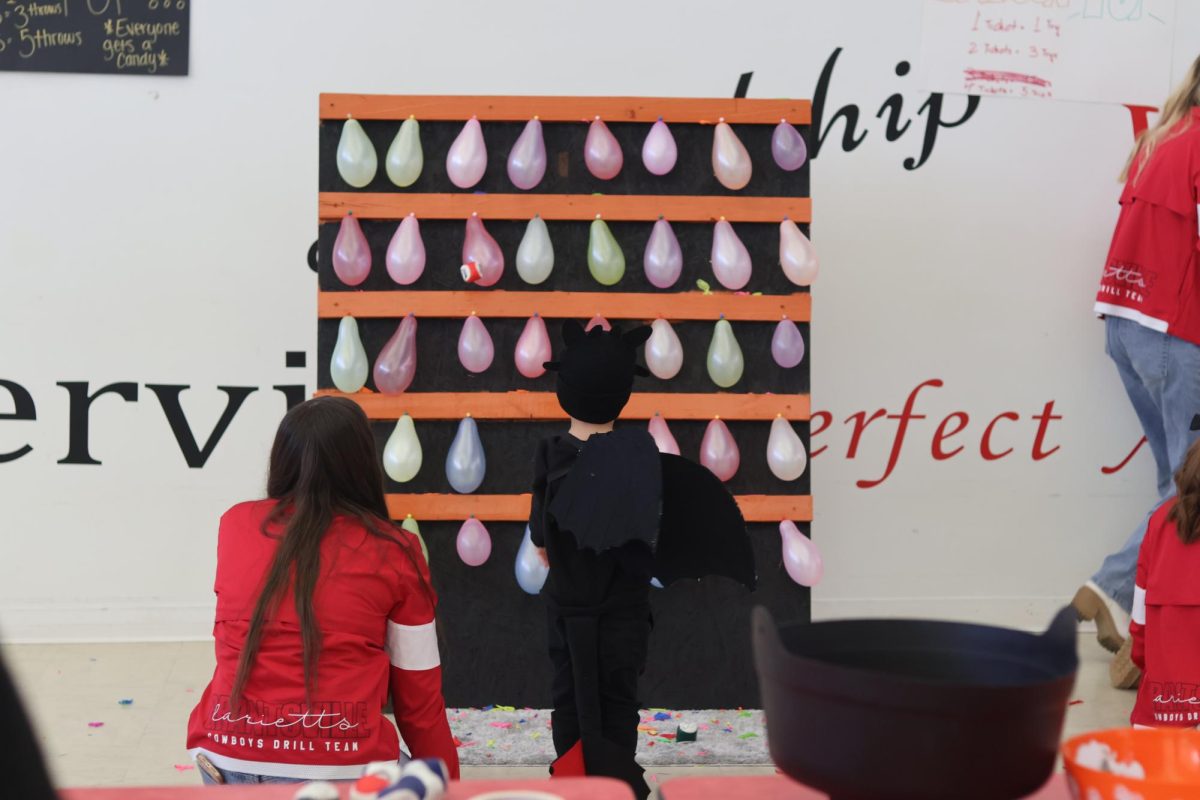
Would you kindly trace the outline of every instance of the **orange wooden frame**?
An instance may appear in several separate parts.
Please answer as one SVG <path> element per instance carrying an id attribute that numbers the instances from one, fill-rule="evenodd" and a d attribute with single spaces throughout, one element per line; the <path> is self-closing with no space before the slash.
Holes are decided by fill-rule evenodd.
<path id="1" fill-rule="evenodd" d="M 319 219 L 326 222 L 339 220 L 350 212 L 363 219 L 399 220 L 412 213 L 419 219 L 442 219 L 463 220 L 477 212 L 484 220 L 499 219 L 527 220 L 538 214 L 545 220 L 591 220 L 599 216 L 608 221 L 655 221 L 660 215 L 672 222 L 712 222 L 722 217 L 732 222 L 780 223 L 786 216 L 799 223 L 811 222 L 811 199 L 806 197 L 767 197 L 644 195 L 569 195 L 441 193 L 409 194 L 402 192 L 320 192 L 319 197 Z"/>
<path id="2" fill-rule="evenodd" d="M 739 295 L 726 292 L 707 294 L 696 292 L 668 294 L 635 293 L 525 292 L 479 290 L 475 291 L 350 291 L 318 293 L 318 317 L 328 319 L 349 315 L 358 318 L 399 318 L 411 313 L 419 317 L 458 318 L 472 312 L 483 318 L 527 318 L 536 313 L 548 319 L 589 319 L 597 314 L 615 320 L 651 320 L 663 317 L 673 320 L 716 320 L 722 316 L 731 321 L 777 321 L 784 315 L 797 322 L 809 321 L 811 312 L 811 295 L 807 293 L 784 295 Z"/>
<path id="3" fill-rule="evenodd" d="M 353 394 L 345 394 L 332 390 L 319 390 L 316 395 L 345 397 L 359 404 L 369 418 L 375 420 L 394 420 L 407 413 L 417 420 L 457 420 L 468 414 L 478 419 L 499 420 L 566 420 L 553 392 L 417 392 L 389 395 L 365 391 Z M 795 423 L 810 420 L 810 398 L 808 394 L 660 393 L 634 392 L 621 418 L 647 420 L 659 412 L 669 420 L 707 420 L 717 417 L 732 420 L 769 421 L 781 415 Z"/>
<path id="4" fill-rule="evenodd" d="M 409 514 L 420 523 L 428 521 L 462 521 L 472 515 L 483 521 L 527 521 L 530 513 L 531 498 L 530 494 L 499 495 L 418 494 L 392 493 L 385 496 L 389 512 L 394 519 L 402 519 Z M 811 495 L 738 495 L 736 499 L 747 522 L 778 522 L 785 519 L 796 521 L 811 521 L 813 505 Z"/>
<path id="5" fill-rule="evenodd" d="M 414 115 L 418 120 L 463 121 L 475 115 L 480 121 L 526 121 L 536 116 L 546 122 L 588 122 L 598 115 L 607 122 L 639 122 L 652 123 L 661 118 L 668 123 L 691 123 L 714 124 L 721 118 L 730 123 L 776 124 L 783 118 L 798 126 L 811 123 L 811 103 L 807 100 L 783 99 L 754 99 L 543 96 L 408 96 L 326 93 L 320 95 L 320 119 L 339 120 L 349 116 L 362 120 L 401 120 Z"/>

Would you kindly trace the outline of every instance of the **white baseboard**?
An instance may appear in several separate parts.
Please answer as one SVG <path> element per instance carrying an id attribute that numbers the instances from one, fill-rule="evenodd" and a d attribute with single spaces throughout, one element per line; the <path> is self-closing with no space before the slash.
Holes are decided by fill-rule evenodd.
<path id="1" fill-rule="evenodd" d="M 205 641 L 211 639 L 215 602 L 206 603 L 149 605 L 144 603 L 21 605 L 0 606 L 0 641 L 13 644 L 36 643 L 185 641 Z"/>

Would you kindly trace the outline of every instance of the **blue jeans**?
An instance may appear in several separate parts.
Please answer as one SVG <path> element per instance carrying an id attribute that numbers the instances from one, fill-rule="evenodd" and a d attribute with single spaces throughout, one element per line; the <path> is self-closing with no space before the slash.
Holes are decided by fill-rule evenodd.
<path id="1" fill-rule="evenodd" d="M 1159 499 L 1134 530 L 1121 549 L 1106 558 L 1092 580 L 1127 612 L 1131 609 L 1138 554 L 1151 514 L 1175 492 L 1173 479 L 1197 433 L 1190 430 L 1191 419 L 1200 412 L 1200 346 L 1167 334 L 1158 332 L 1130 320 L 1109 316 L 1106 320 L 1106 352 L 1114 362 L 1155 459 Z"/>
<path id="2" fill-rule="evenodd" d="M 305 779 L 299 779 L 243 773 L 218 768 L 219 771 L 224 779 L 224 783 L 228 785 L 239 784 L 284 784 L 305 783 Z M 205 771 L 200 770 L 201 777 L 205 785 L 218 785 Z"/>

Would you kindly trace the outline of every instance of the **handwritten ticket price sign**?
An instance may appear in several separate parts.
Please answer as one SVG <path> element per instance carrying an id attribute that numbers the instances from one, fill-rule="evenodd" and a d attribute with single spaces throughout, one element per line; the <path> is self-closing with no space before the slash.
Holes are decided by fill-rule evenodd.
<path id="1" fill-rule="evenodd" d="M 1151 105 L 1160 103 L 1170 88 L 1175 0 L 925 0 L 920 70 L 929 90 L 970 94 Z"/>
<path id="2" fill-rule="evenodd" d="M 0 70 L 129 74 L 140 75 L 186 75 L 188 71 L 190 0 L 0 0 Z"/>

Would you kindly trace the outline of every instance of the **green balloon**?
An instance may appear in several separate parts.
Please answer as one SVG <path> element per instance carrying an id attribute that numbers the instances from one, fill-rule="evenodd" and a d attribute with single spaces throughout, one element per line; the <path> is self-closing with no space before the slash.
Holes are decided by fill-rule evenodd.
<path id="1" fill-rule="evenodd" d="M 744 359 L 742 351 L 737 341 L 730 323 L 723 317 L 716 322 L 707 357 L 707 368 L 711 379 L 719 388 L 731 388 L 741 379 L 744 369 Z"/>
<path id="2" fill-rule="evenodd" d="M 622 250 L 606 223 L 598 217 L 591 224 L 587 259 L 589 270 L 598 283 L 605 286 L 612 286 L 618 283 L 624 275 L 625 267 L 625 260 Z"/>
<path id="3" fill-rule="evenodd" d="M 424 559 L 428 565 L 429 559 L 427 547 L 423 538 L 419 530 L 419 527 L 415 519 L 409 514 L 402 523 L 401 528 L 415 535 L 418 539 Z"/>
<path id="4" fill-rule="evenodd" d="M 420 176 L 423 166 L 423 153 L 420 138 L 419 122 L 411 116 L 402 123 L 387 153 L 385 166 L 389 179 L 398 187 L 405 188 L 412 185 Z"/>

